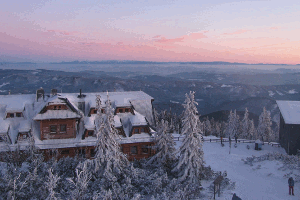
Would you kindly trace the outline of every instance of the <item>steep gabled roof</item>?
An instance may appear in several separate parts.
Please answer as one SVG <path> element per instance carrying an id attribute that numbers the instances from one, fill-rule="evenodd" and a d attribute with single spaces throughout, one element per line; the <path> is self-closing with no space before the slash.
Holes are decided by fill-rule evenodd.
<path id="1" fill-rule="evenodd" d="M 281 113 L 284 120 L 285 124 L 300 124 L 300 101 L 276 101 Z"/>

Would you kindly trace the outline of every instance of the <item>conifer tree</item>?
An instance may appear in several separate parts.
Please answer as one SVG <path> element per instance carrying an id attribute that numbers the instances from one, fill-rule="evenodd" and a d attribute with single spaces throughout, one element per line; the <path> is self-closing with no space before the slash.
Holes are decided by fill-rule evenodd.
<path id="1" fill-rule="evenodd" d="M 167 121 L 161 120 L 161 122 L 157 132 L 156 142 L 155 142 L 157 147 L 156 149 L 156 153 L 147 163 L 147 164 L 151 164 L 160 165 L 167 168 L 170 168 L 175 160 L 176 159 L 175 154 L 176 149 L 175 148 L 175 142 L 174 142 L 172 134 L 168 132 L 169 129 Z"/>
<path id="2" fill-rule="evenodd" d="M 231 110 L 228 118 L 228 120 L 227 125 L 225 133 L 228 138 L 230 136 L 231 138 L 236 137 L 238 137 L 239 121 L 239 116 L 237 116 L 236 111 L 236 109 L 233 113 Z"/>
<path id="3" fill-rule="evenodd" d="M 270 142 L 270 141 L 273 137 L 273 132 L 271 128 L 272 124 L 270 113 L 269 110 L 268 112 L 264 106 L 263 111 L 259 117 L 259 122 L 257 130 L 258 132 L 258 137 L 263 141 L 265 141 Z"/>
<path id="4" fill-rule="evenodd" d="M 249 132 L 247 140 L 248 139 L 253 140 L 253 139 L 257 139 L 257 132 L 255 128 L 254 121 L 252 120 L 250 120 Z"/>
<path id="5" fill-rule="evenodd" d="M 246 107 L 245 110 L 244 116 L 241 122 L 241 132 L 242 138 L 247 139 L 249 139 L 249 135 L 250 123 L 248 110 Z"/>
<path id="6" fill-rule="evenodd" d="M 100 96 L 97 96 L 96 100 L 97 106 L 96 127 L 96 134 L 97 138 L 96 149 L 96 155 L 95 159 L 96 165 L 96 174 L 100 177 L 104 177 L 104 183 L 108 183 L 111 184 L 117 180 L 122 173 L 124 168 L 128 165 L 128 160 L 124 153 L 121 152 L 119 142 L 117 141 L 118 137 L 118 132 L 114 125 L 114 111 L 112 107 L 108 95 L 107 100 L 105 104 L 105 114 L 101 114 L 101 103 Z"/>
<path id="7" fill-rule="evenodd" d="M 182 130 L 182 134 L 185 136 L 181 145 L 178 150 L 179 158 L 174 167 L 172 171 L 177 173 L 179 182 L 188 186 L 191 186 L 191 188 L 201 185 L 200 179 L 203 174 L 204 161 L 203 154 L 201 136 L 202 133 L 199 127 L 200 120 L 199 119 L 197 108 L 196 109 L 197 102 L 195 102 L 194 97 L 195 92 L 191 92 L 188 94 L 186 94 L 186 99 L 184 105 L 183 103 L 184 109 L 182 123 L 183 125 Z"/>

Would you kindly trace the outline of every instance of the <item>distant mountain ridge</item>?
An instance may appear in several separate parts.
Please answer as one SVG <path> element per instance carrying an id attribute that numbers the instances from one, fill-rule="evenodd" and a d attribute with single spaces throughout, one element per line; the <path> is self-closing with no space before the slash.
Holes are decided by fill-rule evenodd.
<path id="1" fill-rule="evenodd" d="M 287 65 L 285 64 L 267 64 L 261 63 L 251 64 L 235 62 L 214 61 L 210 62 L 166 62 L 148 61 L 144 61 L 126 60 L 104 60 L 102 61 L 71 61 L 53 62 L 49 63 L 52 64 L 164 64 L 169 63 L 186 64 L 190 64 L 209 65 L 213 64 L 218 65 L 229 65 L 233 64 L 240 65 Z"/>

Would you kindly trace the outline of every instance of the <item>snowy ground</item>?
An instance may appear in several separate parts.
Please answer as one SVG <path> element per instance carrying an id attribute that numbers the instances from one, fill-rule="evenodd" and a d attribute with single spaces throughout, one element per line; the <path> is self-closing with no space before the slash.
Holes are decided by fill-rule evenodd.
<path id="1" fill-rule="evenodd" d="M 296 196 L 290 196 L 288 193 L 288 178 L 284 177 L 285 174 L 291 173 L 300 175 L 299 171 L 293 170 L 286 170 L 278 169 L 284 164 L 279 161 L 264 161 L 255 163 L 251 166 L 243 163 L 242 159 L 253 156 L 258 156 L 273 152 L 285 153 L 284 148 L 274 147 L 267 145 L 263 145 L 263 150 L 259 151 L 254 150 L 254 144 L 248 144 L 239 143 L 236 149 L 233 141 L 231 151 L 229 155 L 229 144 L 225 142 L 225 147 L 221 147 L 221 143 L 216 143 L 204 142 L 203 146 L 205 162 L 208 167 L 209 164 L 214 171 L 227 171 L 227 176 L 231 181 L 235 182 L 235 189 L 231 190 L 222 191 L 220 197 L 216 197 L 216 199 L 231 199 L 234 192 L 243 200 L 258 200 L 262 199 L 267 200 L 279 200 L 300 199 L 300 183 L 295 183 L 294 192 Z M 208 188 L 212 183 L 212 181 L 203 181 L 202 184 L 205 189 L 204 193 L 213 198 L 213 194 L 209 192 Z M 175 146 L 179 147 L 181 143 L 177 141 Z M 248 151 L 247 145 L 251 147 Z"/>

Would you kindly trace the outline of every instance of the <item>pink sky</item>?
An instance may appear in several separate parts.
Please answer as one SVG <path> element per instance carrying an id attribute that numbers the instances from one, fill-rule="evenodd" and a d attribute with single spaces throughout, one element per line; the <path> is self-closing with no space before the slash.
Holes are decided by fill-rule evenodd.
<path id="1" fill-rule="evenodd" d="M 81 60 L 127 60 L 200 62 L 219 61 L 251 63 L 273 63 L 300 64 L 300 24 L 296 19 L 300 19 L 300 14 L 296 11 L 300 8 L 288 1 L 284 4 L 280 1 L 274 1 L 273 4 L 262 1 L 252 1 L 236 2 L 228 0 L 215 0 L 208 4 L 200 4 L 195 1 L 167 1 L 163 3 L 156 1 L 149 3 L 142 1 L 133 2 L 115 1 L 108 3 L 100 1 L 96 4 L 93 0 L 73 2 L 67 0 L 57 1 L 44 1 L 41 5 L 32 0 L 23 5 L 21 1 L 13 0 L 0 6 L 0 61 L 7 57 L 19 58 L 27 61 L 46 62 Z M 19 7 L 14 6 L 19 3 Z"/>

